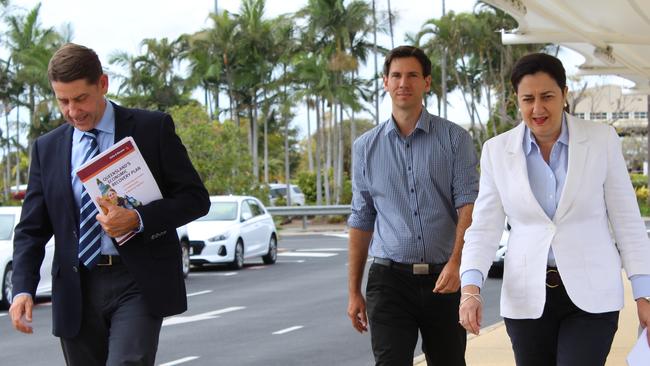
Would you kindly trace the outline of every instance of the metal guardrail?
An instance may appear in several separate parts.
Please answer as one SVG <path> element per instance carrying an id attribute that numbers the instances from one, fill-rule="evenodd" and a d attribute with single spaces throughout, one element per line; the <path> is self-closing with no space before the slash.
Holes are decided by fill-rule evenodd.
<path id="1" fill-rule="evenodd" d="M 327 206 L 284 206 L 266 207 L 267 211 L 274 216 L 302 216 L 302 228 L 307 229 L 307 216 L 317 216 L 340 215 L 349 215 L 351 212 L 351 205 L 329 205 Z"/>

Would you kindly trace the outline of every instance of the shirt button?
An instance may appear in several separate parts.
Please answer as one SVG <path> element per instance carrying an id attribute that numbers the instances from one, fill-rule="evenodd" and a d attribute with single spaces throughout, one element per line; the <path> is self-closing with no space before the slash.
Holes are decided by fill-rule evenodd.
<path id="1" fill-rule="evenodd" d="M 418 240 L 421 240 L 421 236 L 418 236 Z"/>
<path id="2" fill-rule="evenodd" d="M 414 212 L 414 216 L 417 216 L 417 212 Z"/>
<path id="3" fill-rule="evenodd" d="M 412 187 L 410 191 L 411 191 L 412 194 L 414 191 L 414 189 Z"/>
<path id="4" fill-rule="evenodd" d="M 411 171 L 411 167 L 410 166 L 406 169 L 409 171 Z"/>
<path id="5" fill-rule="evenodd" d="M 72 268 L 73 272 L 77 273 L 78 271 L 78 267 L 77 266 L 73 266 Z"/>
<path id="6" fill-rule="evenodd" d="M 406 144 L 406 147 L 409 148 L 410 146 L 410 144 Z"/>

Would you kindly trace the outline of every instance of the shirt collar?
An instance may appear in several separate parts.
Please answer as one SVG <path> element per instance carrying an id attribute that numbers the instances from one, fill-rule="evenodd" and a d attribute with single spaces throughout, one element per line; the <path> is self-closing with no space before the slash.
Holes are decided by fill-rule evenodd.
<path id="1" fill-rule="evenodd" d="M 532 134 L 532 131 L 526 125 L 524 136 L 524 149 L 525 155 L 529 155 L 531 153 L 533 146 L 539 148 Z M 564 112 L 562 115 L 561 132 L 556 142 L 560 142 L 566 146 L 568 146 L 569 142 L 569 134 L 567 126 L 566 115 Z"/>
<path id="2" fill-rule="evenodd" d="M 105 111 L 99 122 L 95 127 L 99 132 L 110 134 L 114 134 L 115 124 L 115 117 L 114 108 L 111 102 L 104 98 L 106 105 Z M 84 132 L 74 128 L 73 137 L 74 142 L 80 142 L 82 137 L 84 136 Z"/>
<path id="3" fill-rule="evenodd" d="M 420 115 L 416 124 L 415 130 L 421 130 L 425 132 L 425 133 L 429 133 L 431 125 L 433 119 L 431 114 L 429 114 L 427 110 L 423 107 Z M 392 115 L 388 122 L 385 134 L 386 135 L 394 131 L 395 133 L 399 135 L 399 129 L 397 128 L 397 124 Z"/>

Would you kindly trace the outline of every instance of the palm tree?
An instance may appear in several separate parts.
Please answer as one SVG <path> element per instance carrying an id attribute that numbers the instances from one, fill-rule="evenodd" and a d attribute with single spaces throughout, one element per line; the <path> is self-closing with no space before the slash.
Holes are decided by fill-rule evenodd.
<path id="1" fill-rule="evenodd" d="M 127 68 L 128 76 L 121 76 L 122 82 L 118 90 L 126 94 L 122 99 L 127 105 L 148 108 L 153 108 L 164 111 L 174 106 L 187 104 L 190 100 L 191 84 L 186 82 L 177 72 L 180 63 L 186 55 L 188 47 L 186 38 L 182 36 L 170 42 L 166 37 L 159 40 L 150 38 L 141 41 L 142 54 L 137 56 L 131 56 L 124 52 L 114 53 L 108 61 L 112 64 L 117 64 Z"/>
<path id="2" fill-rule="evenodd" d="M 50 92 L 47 74 L 47 65 L 55 50 L 61 45 L 62 37 L 52 28 L 42 28 L 39 20 L 40 3 L 25 15 L 12 15 L 5 18 L 8 25 L 7 36 L 7 43 L 10 53 L 10 57 L 7 63 L 13 70 L 15 83 L 20 86 L 13 90 L 21 91 L 13 96 L 13 102 L 19 109 L 21 105 L 27 108 L 29 113 L 29 127 L 27 151 L 31 151 L 32 142 L 41 132 L 41 117 L 50 115 L 50 108 L 38 108 L 49 96 Z M 18 108 L 17 112 L 15 141 L 16 151 L 16 167 L 15 171 L 16 185 L 20 184 L 21 177 L 20 164 L 20 132 L 21 122 Z M 26 93 L 23 99 L 22 94 L 23 89 Z"/>
<path id="3" fill-rule="evenodd" d="M 208 93 L 214 98 L 214 109 L 220 108 L 218 98 L 221 86 L 225 86 L 225 90 L 229 100 L 230 119 L 236 121 L 238 126 L 240 125 L 239 116 L 235 107 L 235 100 L 233 96 L 233 70 L 236 63 L 236 57 L 238 30 L 238 23 L 236 18 L 227 11 L 210 14 L 213 25 L 196 33 L 187 36 L 190 48 L 189 54 L 191 78 L 195 84 L 200 84 L 205 90 L 205 100 L 209 99 Z"/>
<path id="4" fill-rule="evenodd" d="M 50 88 L 47 72 L 48 63 L 55 50 L 61 45 L 63 38 L 52 28 L 42 28 L 39 20 L 40 8 L 40 3 L 25 15 L 12 15 L 6 18 L 9 28 L 7 32 L 7 43 L 10 53 L 9 63 L 14 69 L 14 75 L 16 82 L 24 87 L 27 94 L 25 100 L 17 99 L 18 104 L 26 107 L 29 112 L 29 143 L 40 134 L 32 131 L 38 128 L 40 115 L 37 106 L 43 100 L 49 98 Z"/>

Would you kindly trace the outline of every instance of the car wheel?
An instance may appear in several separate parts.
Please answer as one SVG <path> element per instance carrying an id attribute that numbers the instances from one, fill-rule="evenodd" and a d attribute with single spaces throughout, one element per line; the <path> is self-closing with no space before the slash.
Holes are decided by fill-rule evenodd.
<path id="1" fill-rule="evenodd" d="M 181 250 L 182 258 L 181 256 L 182 264 L 181 262 L 182 266 L 183 277 L 186 278 L 188 277 L 190 270 L 190 254 L 189 243 L 185 241 L 181 241 Z"/>
<path id="2" fill-rule="evenodd" d="M 243 268 L 244 264 L 244 249 L 243 242 L 240 238 L 236 244 L 234 252 L 234 259 L 231 265 L 232 268 L 237 270 Z"/>
<path id="3" fill-rule="evenodd" d="M 270 239 L 269 242 L 269 246 L 268 251 L 266 255 L 262 256 L 263 262 L 266 264 L 273 264 L 276 262 L 277 258 L 277 240 L 274 234 L 272 234 Z"/>
<path id="4" fill-rule="evenodd" d="M 7 264 L 4 274 L 2 278 L 2 293 L 3 297 L 0 303 L 0 307 L 8 309 L 11 304 L 12 299 L 13 295 L 13 288 L 11 280 L 12 274 L 13 273 L 11 264 Z"/>

